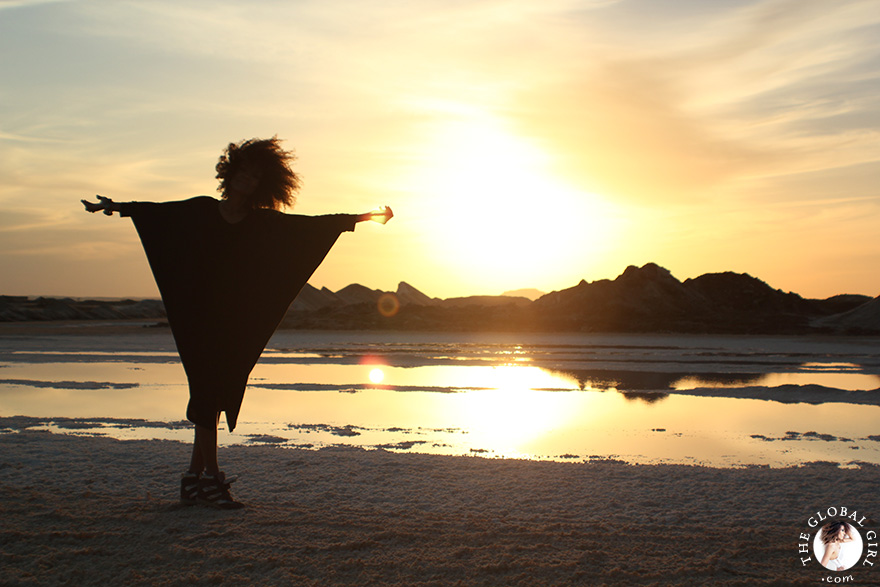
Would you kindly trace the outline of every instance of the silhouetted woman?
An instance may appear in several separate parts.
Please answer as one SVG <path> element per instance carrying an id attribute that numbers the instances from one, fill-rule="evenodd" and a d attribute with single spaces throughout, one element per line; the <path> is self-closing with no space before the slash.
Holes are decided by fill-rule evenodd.
<path id="1" fill-rule="evenodd" d="M 186 504 L 205 503 L 224 509 L 238 509 L 243 505 L 232 498 L 229 491 L 230 480 L 219 469 L 217 458 L 217 428 L 220 412 L 225 412 L 229 431 L 234 429 L 250 373 L 285 312 L 342 232 L 354 230 L 356 223 L 372 219 L 384 223 L 393 216 L 390 208 L 359 215 L 308 216 L 284 214 L 278 210 L 294 203 L 294 194 L 299 188 L 299 177 L 290 169 L 295 155 L 283 150 L 277 137 L 268 140 L 252 139 L 228 145 L 216 166 L 221 199 L 203 196 L 182 201 L 162 203 L 139 202 L 117 203 L 99 195 L 97 204 L 82 200 L 87 211 L 131 217 L 139 234 L 164 303 L 167 317 L 189 382 L 190 397 L 186 417 L 196 425 L 191 464 L 181 481 L 181 501 Z"/>

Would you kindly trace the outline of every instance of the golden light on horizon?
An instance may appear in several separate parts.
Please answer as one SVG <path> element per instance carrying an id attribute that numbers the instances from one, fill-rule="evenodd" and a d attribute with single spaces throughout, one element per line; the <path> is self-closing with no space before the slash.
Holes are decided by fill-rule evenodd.
<path id="1" fill-rule="evenodd" d="M 600 196 L 575 189 L 551 171 L 552 155 L 541 148 L 539 144 L 513 134 L 499 121 L 485 115 L 473 119 L 446 121 L 437 131 L 425 157 L 427 162 L 416 181 L 428 198 L 432 226 L 444 234 L 431 237 L 437 259 L 454 266 L 464 278 L 501 287 L 523 282 L 538 283 L 556 278 L 570 281 L 572 268 L 579 270 L 607 250 L 618 228 L 619 211 Z"/>

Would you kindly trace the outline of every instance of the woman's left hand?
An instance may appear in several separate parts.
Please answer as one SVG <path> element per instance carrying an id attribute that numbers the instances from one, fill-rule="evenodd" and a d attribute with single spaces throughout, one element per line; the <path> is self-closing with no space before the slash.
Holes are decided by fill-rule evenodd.
<path id="1" fill-rule="evenodd" d="M 99 203 L 93 203 L 83 199 L 81 201 L 85 207 L 86 211 L 92 213 L 100 211 L 103 211 L 105 215 L 112 215 L 112 213 L 117 207 L 113 206 L 114 202 L 110 198 L 106 198 L 96 194 Z"/>

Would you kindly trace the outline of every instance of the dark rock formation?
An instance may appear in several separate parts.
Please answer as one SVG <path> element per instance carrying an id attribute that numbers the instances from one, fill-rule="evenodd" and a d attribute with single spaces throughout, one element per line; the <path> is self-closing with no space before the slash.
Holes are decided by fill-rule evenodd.
<path id="1" fill-rule="evenodd" d="M 842 295 L 823 300 L 806 299 L 794 293 L 779 291 L 751 275 L 728 272 L 708 274 L 681 282 L 666 269 L 650 262 L 642 267 L 630 266 L 615 280 L 583 281 L 571 288 L 549 293 L 532 302 L 526 297 L 496 296 L 473 296 L 441 300 L 430 297 L 403 281 L 394 292 L 382 292 L 355 283 L 336 292 L 307 285 L 295 300 L 282 323 L 281 328 L 476 331 L 732 333 L 749 334 L 789 334 L 812 333 L 880 334 L 880 300 L 858 295 Z M 165 310 L 159 300 L 126 300 L 106 301 L 0 296 L 0 321 L 57 320 L 163 319 Z"/>
<path id="2" fill-rule="evenodd" d="M 45 297 L 31 298 L 24 296 L 0 296 L 0 321 L 10 322 L 15 321 L 78 320 L 110 320 L 161 319 L 165 317 L 164 306 L 160 300 L 77 300 L 70 298 L 49 298 Z"/>
<path id="3" fill-rule="evenodd" d="M 396 296 L 401 305 L 407 305 L 411 304 L 427 306 L 440 302 L 441 301 L 428 296 L 405 282 L 400 282 L 396 292 Z"/>
<path id="4" fill-rule="evenodd" d="M 314 311 L 326 307 L 343 305 L 344 303 L 339 297 L 327 288 L 318 289 L 306 283 L 306 285 L 296 298 L 290 308 L 291 310 L 302 311 Z"/>
<path id="5" fill-rule="evenodd" d="M 812 324 L 814 328 L 841 334 L 880 334 L 880 296 L 877 297 L 846 312 L 815 319 Z"/>

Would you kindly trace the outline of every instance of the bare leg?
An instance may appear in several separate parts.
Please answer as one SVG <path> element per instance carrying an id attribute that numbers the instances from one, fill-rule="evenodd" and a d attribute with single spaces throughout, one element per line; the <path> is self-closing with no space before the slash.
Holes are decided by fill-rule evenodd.
<path id="1" fill-rule="evenodd" d="M 199 425 L 195 425 L 195 430 L 192 457 L 189 472 L 199 474 L 203 471 L 210 475 L 216 475 L 219 471 L 217 452 L 217 425 L 216 422 L 213 428 L 207 428 Z M 219 412 L 216 419 L 219 423 Z"/>
<path id="2" fill-rule="evenodd" d="M 190 466 L 188 472 L 193 474 L 200 475 L 204 469 L 204 462 L 198 441 L 198 426 L 196 426 L 195 435 Z"/>
<path id="3" fill-rule="evenodd" d="M 181 502 L 186 505 L 193 505 L 197 503 L 205 503 L 214 507 L 227 510 L 243 508 L 243 504 L 234 500 L 229 491 L 230 485 L 236 478 L 228 479 L 219 470 L 217 455 L 217 426 L 219 419 L 218 412 L 214 427 L 207 428 L 199 425 L 195 426 L 194 443 L 190 471 L 182 477 L 181 490 Z"/>

